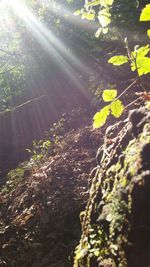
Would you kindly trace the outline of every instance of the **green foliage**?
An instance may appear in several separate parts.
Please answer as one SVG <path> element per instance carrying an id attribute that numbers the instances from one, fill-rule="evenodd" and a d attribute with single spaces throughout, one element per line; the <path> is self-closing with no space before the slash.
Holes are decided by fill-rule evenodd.
<path id="1" fill-rule="evenodd" d="M 111 113 L 115 118 L 119 118 L 122 114 L 124 110 L 124 107 L 121 101 L 119 100 L 117 100 L 113 102 L 110 107 L 111 107 Z"/>
<path id="2" fill-rule="evenodd" d="M 93 7 L 101 4 L 101 0 L 97 0 L 95 1 L 90 1 L 92 2 L 87 1 L 86 6 L 87 7 Z"/>
<path id="3" fill-rule="evenodd" d="M 83 18 L 81 19 L 93 20 L 95 16 L 95 14 L 91 13 L 83 12 L 81 17 Z"/>
<path id="4" fill-rule="evenodd" d="M 11 28 L 4 27 L 2 22 L 0 26 L 0 49 L 4 50 L 4 52 L 0 50 L 0 110 L 2 111 L 22 103 L 31 98 L 41 94 L 41 90 L 51 83 L 49 81 L 53 76 L 53 57 L 47 55 L 47 48 L 50 50 L 50 47 L 44 47 L 37 40 L 32 31 L 21 18 L 17 17 L 11 9 L 3 11 L 7 15 L 7 11 L 12 25 Z M 39 22 L 41 21 L 47 28 L 47 30 L 51 29 L 60 40 L 67 40 L 67 44 L 66 47 L 68 47 L 68 36 L 70 36 L 70 41 L 71 45 L 75 44 L 81 47 L 83 43 L 81 40 L 85 39 L 84 45 L 88 48 L 85 44 L 97 42 L 98 41 L 91 39 L 93 38 L 92 34 L 77 28 L 73 20 L 71 24 L 67 21 L 65 15 L 69 16 L 69 20 L 73 18 L 68 13 L 73 10 L 77 10 L 74 15 L 79 15 L 84 19 L 96 22 L 97 31 L 95 34 L 96 37 L 107 38 L 106 34 L 114 35 L 113 23 L 117 25 L 116 21 L 123 18 L 124 12 L 130 11 L 131 7 L 134 7 L 131 11 L 133 17 L 136 12 L 135 3 L 129 3 L 133 1 L 95 0 L 93 1 L 87 0 L 83 8 L 81 8 L 82 2 L 81 0 L 72 1 L 74 0 L 55 0 L 48 4 L 45 2 L 41 4 L 39 2 L 35 1 L 24 0 L 23 2 L 27 7 L 36 17 Z M 109 31 L 109 26 L 111 22 L 111 31 Z M 37 28 L 37 34 L 42 34 L 42 32 L 39 33 Z M 102 45 L 98 44 L 98 48 Z M 87 53 L 85 57 L 89 57 Z"/>
<path id="5" fill-rule="evenodd" d="M 76 10 L 74 13 L 75 16 L 77 16 L 81 14 L 81 10 Z"/>
<path id="6" fill-rule="evenodd" d="M 112 5 L 114 1 L 115 0 L 97 0 L 95 1 L 86 1 L 84 6 L 85 7 L 80 10 L 76 10 L 74 13 L 74 15 L 81 15 L 82 19 L 94 20 L 98 20 L 100 26 L 95 34 L 96 39 L 97 38 L 99 37 L 101 33 L 106 34 L 107 34 L 108 30 L 108 26 L 111 22 L 111 14 L 109 11 L 109 10 Z M 97 7 L 99 7 L 99 10 L 97 10 Z"/>
<path id="7" fill-rule="evenodd" d="M 35 162 L 37 163 L 42 161 L 42 159 L 43 159 L 47 156 L 49 151 L 52 144 L 50 140 L 38 140 L 40 141 L 35 140 L 34 142 L 33 140 L 33 148 L 31 149 L 26 149 L 31 155 L 31 159 Z"/>
<path id="8" fill-rule="evenodd" d="M 115 37 L 116 39 L 120 39 L 120 33 L 122 36 L 122 25 L 124 29 L 125 36 L 129 33 L 128 27 L 130 26 L 133 32 L 135 31 L 137 35 L 139 24 L 139 15 L 140 11 L 145 5 L 148 1 L 146 0 L 141 1 L 135 0 L 132 1 L 128 0 L 120 0 L 116 1 L 112 0 L 97 0 L 89 1 L 91 0 L 86 0 L 85 3 L 84 7 L 81 9 L 81 13 L 79 12 L 78 15 L 85 11 L 91 13 L 91 12 L 95 14 L 94 21 L 98 21 L 99 25 L 97 32 L 95 35 L 98 39 L 99 35 L 101 38 L 107 33 L 109 33 L 109 37 Z M 110 26 L 111 24 L 111 30 L 109 30 Z M 115 32 L 115 36 L 113 36 L 114 34 Z M 102 30 L 105 29 L 104 31 Z"/>
<path id="9" fill-rule="evenodd" d="M 106 241 L 106 235 L 104 231 L 99 227 L 101 226 L 94 226 L 89 229 L 89 241 L 90 247 L 89 252 L 91 257 L 94 256 L 94 257 L 98 257 L 104 253 L 103 249 L 102 248 L 104 244 Z"/>
<path id="10" fill-rule="evenodd" d="M 94 115 L 93 121 L 94 119 L 93 126 L 94 128 L 98 128 L 102 126 L 106 123 L 107 118 L 110 113 L 110 106 L 108 106 L 110 105 L 106 106 Z"/>
<path id="11" fill-rule="evenodd" d="M 108 61 L 108 63 L 110 63 L 114 65 L 119 66 L 128 62 L 129 60 L 127 56 L 119 55 L 120 56 L 115 56 L 111 57 Z"/>
<path id="12" fill-rule="evenodd" d="M 106 34 L 108 33 L 108 27 L 104 27 L 106 28 L 100 28 L 96 31 L 95 36 L 96 38 L 100 38 L 99 37 L 101 33 Z"/>
<path id="13" fill-rule="evenodd" d="M 140 16 L 140 21 L 149 21 L 150 19 L 150 4 L 146 5 L 146 6 L 142 11 L 141 15 Z"/>
<path id="14" fill-rule="evenodd" d="M 93 127 L 95 128 L 99 128 L 103 126 L 105 124 L 108 117 L 111 113 L 115 118 L 119 118 L 122 114 L 124 110 L 124 107 L 121 101 L 117 99 L 116 100 L 117 94 L 117 90 L 113 89 L 109 90 L 104 90 L 102 96 L 104 101 L 107 102 L 111 102 L 111 103 L 103 108 L 98 112 L 94 115 L 93 122 Z"/>
<path id="15" fill-rule="evenodd" d="M 81 18 L 84 19 L 90 20 L 94 20 L 95 16 L 95 13 L 93 12 L 87 12 L 86 10 L 82 9 L 80 10 L 76 10 L 74 13 L 75 16 L 81 15 Z"/>
<path id="16" fill-rule="evenodd" d="M 134 139 L 132 144 L 130 143 L 127 148 L 125 154 L 123 154 L 124 164 L 119 162 L 103 173 L 103 179 L 101 179 L 101 172 L 103 165 L 98 174 L 93 181 L 93 184 L 96 189 L 90 197 L 90 201 L 86 208 L 82 235 L 80 243 L 76 250 L 75 267 L 84 266 L 93 266 L 92 257 L 97 258 L 97 265 L 103 263 L 102 259 L 106 259 L 111 258 L 113 262 L 115 258 L 118 264 L 109 264 L 112 266 L 127 266 L 125 251 L 125 247 L 127 243 L 127 234 L 129 230 L 128 216 L 131 211 L 131 189 L 133 186 L 133 181 L 128 181 L 129 174 L 130 172 L 130 178 L 135 177 L 139 171 L 137 167 L 138 165 L 140 170 L 142 168 L 139 164 L 139 156 L 141 152 L 137 150 L 139 141 Z M 150 73 L 150 59 L 148 55 L 150 51 L 149 45 L 139 47 L 137 45 L 132 52 L 125 40 L 125 45 L 127 49 L 127 55 L 112 56 L 107 62 L 115 66 L 120 66 L 127 63 L 130 63 L 131 71 L 136 71 L 138 78 L 143 75 Z M 128 91 L 128 86 L 117 98 L 117 90 L 113 89 L 103 91 L 102 97 L 105 102 L 112 102 L 94 115 L 93 127 L 98 128 L 104 125 L 109 115 L 112 114 L 115 118 L 119 118 L 124 111 L 124 107 L 120 99 L 120 97 Z M 99 211 L 99 207 L 101 207 L 99 217 L 96 223 L 101 225 L 100 234 L 97 241 L 97 232 L 95 228 L 90 234 L 90 225 L 93 215 L 97 207 L 97 214 Z M 150 16 L 150 5 L 147 5 L 143 11 L 141 16 L 143 21 L 147 21 Z M 95 5 L 100 5 L 103 1 L 94 1 L 90 3 L 89 7 L 92 7 L 92 3 Z M 99 188 L 101 202 L 97 202 L 98 197 L 97 188 Z M 107 234 L 107 238 L 102 239 L 103 229 Z M 97 38 L 102 32 L 100 27 L 96 33 Z M 106 20 L 106 25 L 103 24 L 104 27 L 108 25 Z M 104 252 L 104 257 L 100 257 Z M 107 165 L 104 165 L 105 170 Z M 133 159 L 133 151 L 134 152 L 134 158 Z M 107 222 L 109 225 L 107 228 Z"/>
<path id="17" fill-rule="evenodd" d="M 26 13 L 20 17 L 12 7 L 1 2 L 10 2 L 8 1 L 0 1 L 0 15 L 1 19 L 0 28 L 0 111 L 3 111 L 8 108 L 12 108 L 32 98 L 37 97 L 43 94 L 57 96 L 62 90 L 57 94 L 52 84 L 58 76 L 57 74 L 60 70 L 60 61 L 65 62 L 67 61 L 63 59 L 62 51 L 66 52 L 69 46 L 68 35 L 72 37 L 74 29 L 79 32 L 81 30 L 75 29 L 73 24 L 68 23 L 66 15 L 72 11 L 73 7 L 81 8 L 81 0 L 72 1 L 74 0 L 64 0 L 60 1 L 60 0 L 40 2 L 33 0 L 22 0 L 20 3 L 26 6 L 30 13 L 30 19 L 26 17 Z M 52 48 L 55 39 L 59 38 L 60 42 L 64 39 L 59 48 Z M 44 31 L 47 32 L 47 36 L 54 35 L 54 38 L 46 37 Z M 56 56 L 52 52 L 56 50 Z M 68 76 L 71 81 L 71 78 L 68 74 L 67 80 L 68 82 Z M 59 78 L 57 83 L 61 83 Z M 57 84 L 57 88 L 62 87 Z M 64 44 L 66 39 L 67 39 L 66 45 Z M 64 70 L 64 76 L 67 74 Z M 59 42 L 57 41 L 57 47 Z"/>
<path id="18" fill-rule="evenodd" d="M 1 191 L 3 195 L 4 194 L 10 194 L 10 192 L 16 188 L 19 183 L 21 183 L 21 182 L 24 178 L 24 176 L 25 168 L 21 166 L 18 166 L 16 169 L 12 170 L 8 173 L 6 178 L 7 180 L 6 185 L 3 186 Z"/>
<path id="19" fill-rule="evenodd" d="M 108 102 L 109 102 L 115 99 L 117 95 L 117 90 L 113 89 L 109 90 L 104 90 L 102 95 L 103 101 Z"/>
<path id="20" fill-rule="evenodd" d="M 86 0 L 85 3 L 84 8 L 75 12 L 76 15 L 80 15 L 85 17 L 87 17 L 83 15 L 86 10 L 86 14 L 89 14 L 91 20 L 99 20 L 100 26 L 96 32 L 94 37 L 98 38 L 101 34 L 101 33 L 106 34 L 108 33 L 110 23 L 112 22 L 113 7 L 116 3 L 112 0 L 108 0 L 90 1 Z M 136 45 L 134 51 L 131 52 L 128 46 L 127 40 L 125 38 L 125 43 L 127 50 L 127 55 L 119 55 L 111 57 L 107 62 L 116 66 L 120 66 L 127 63 L 130 63 L 131 71 L 136 71 L 139 77 L 140 76 L 150 73 L 150 59 L 147 55 L 150 50 L 149 45 L 138 47 L 138 49 Z M 115 118 L 119 118 L 124 111 L 124 107 L 120 99 L 119 100 L 120 96 L 116 99 L 117 94 L 117 90 L 112 91 L 104 90 L 102 97 L 105 102 L 113 101 L 112 103 L 105 107 L 95 114 L 94 118 L 93 127 L 98 128 L 105 124 L 109 114 L 112 114 Z M 140 17 L 140 21 L 148 21 L 150 18 L 150 5 L 146 5 L 142 12 Z M 135 1 L 135 4 L 133 4 L 132 8 L 137 9 L 139 6 L 139 2 Z M 118 4 L 117 9 L 121 7 L 121 3 Z M 122 4 L 123 8 L 125 7 L 126 3 Z M 149 30 L 148 31 L 148 35 L 150 35 Z M 122 96 L 125 93 L 121 93 Z M 113 17 L 115 22 L 114 15 Z M 117 17 L 115 13 L 116 19 Z"/>
<path id="21" fill-rule="evenodd" d="M 150 49 L 149 45 L 145 45 L 147 46 L 143 46 L 137 49 L 137 47 L 136 45 L 134 51 L 130 52 L 130 53 L 127 58 L 127 56 L 119 55 L 120 56 L 115 56 L 111 57 L 108 61 L 108 63 L 110 63 L 114 65 L 119 66 L 124 64 L 130 61 L 131 66 L 131 70 L 133 71 L 137 71 L 139 76 L 150 73 L 150 58 L 145 56 L 149 53 Z"/>
<path id="22" fill-rule="evenodd" d="M 150 38 L 150 29 L 147 30 L 147 34 Z"/>
<path id="23" fill-rule="evenodd" d="M 99 227 L 101 226 L 89 225 L 89 230 L 88 228 L 89 236 L 87 239 L 85 236 L 83 243 L 78 245 L 75 252 L 76 261 L 78 262 L 82 262 L 82 260 L 88 253 L 91 259 L 93 257 L 98 257 L 104 254 L 105 252 L 106 251 L 102 249 L 106 241 L 106 235 L 104 231 Z M 78 266 L 78 263 L 75 263 L 74 267 Z"/>
<path id="24" fill-rule="evenodd" d="M 138 189 L 140 190 L 142 185 L 144 185 L 144 173 L 143 168 L 144 160 L 142 163 L 141 161 L 143 145 L 150 143 L 150 129 L 148 121 L 147 121 L 142 132 L 135 139 L 134 137 L 129 140 L 128 131 L 126 131 L 126 135 L 123 134 L 122 140 L 117 142 L 122 149 L 116 149 L 118 156 L 117 161 L 114 165 L 104 162 L 98 170 L 92 182 L 92 187 L 90 191 L 91 193 L 88 204 L 84 213 L 84 218 L 82 228 L 83 229 L 82 234 L 78 248 L 78 252 L 82 251 L 85 248 L 84 252 L 81 257 L 75 258 L 75 267 L 92 266 L 97 266 L 101 265 L 106 266 L 128 267 L 126 251 L 129 247 L 129 236 L 131 229 L 135 229 L 135 224 L 132 224 L 135 211 L 134 205 L 135 201 L 135 193 Z M 116 153 L 114 155 L 114 146 L 110 152 L 113 152 L 113 156 L 111 162 L 112 163 L 115 157 Z M 96 218 L 93 225 L 93 218 Z M 134 132 L 134 127 L 130 133 Z"/>
<path id="25" fill-rule="evenodd" d="M 145 45 L 147 46 L 143 46 L 137 49 L 135 46 L 135 51 L 131 53 L 131 56 L 133 56 L 133 58 L 143 57 L 147 55 L 149 53 L 150 49 L 149 45 Z"/>
<path id="26" fill-rule="evenodd" d="M 133 71 L 137 70 L 138 71 L 138 75 L 141 76 L 145 74 L 146 74 L 150 73 L 150 58 L 146 57 L 137 57 L 136 62 L 137 63 L 132 62 L 131 65 L 131 70 Z"/>
<path id="27" fill-rule="evenodd" d="M 139 76 L 150 73 L 150 58 L 148 57 L 144 57 L 149 53 L 150 49 L 149 45 L 147 45 L 142 47 L 141 47 L 135 51 L 131 53 L 131 70 L 133 71 L 137 70 Z"/>
<path id="28" fill-rule="evenodd" d="M 111 16 L 110 12 L 106 9 L 103 9 L 98 12 L 98 17 L 97 17 L 100 24 L 101 24 L 102 28 L 104 28 L 110 24 L 111 20 Z"/>

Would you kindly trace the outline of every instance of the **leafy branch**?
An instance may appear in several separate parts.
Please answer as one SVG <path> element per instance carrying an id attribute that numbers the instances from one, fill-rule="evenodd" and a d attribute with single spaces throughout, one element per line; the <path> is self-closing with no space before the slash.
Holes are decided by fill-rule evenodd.
<path id="1" fill-rule="evenodd" d="M 110 104 L 106 106 L 94 115 L 94 119 L 93 126 L 94 128 L 98 128 L 104 125 L 105 124 L 108 117 L 109 114 L 110 116 L 110 112 L 115 118 L 119 118 L 122 114 L 125 108 L 122 102 L 118 99 L 124 94 L 133 86 L 138 82 L 135 80 L 117 97 L 116 98 L 117 94 L 117 90 L 113 89 L 109 90 L 104 90 L 103 93 L 102 97 L 105 102 L 107 102 L 111 101 L 111 103 Z"/>
<path id="2" fill-rule="evenodd" d="M 147 56 L 150 51 L 150 47 L 148 44 L 144 46 L 141 47 L 137 46 L 134 47 L 134 51 L 130 51 L 130 49 L 128 43 L 127 38 L 125 38 L 125 46 L 127 50 L 127 55 L 119 55 L 111 57 L 108 61 L 108 63 L 112 64 L 115 66 L 120 66 L 127 63 L 131 63 L 130 64 L 131 71 L 136 71 L 137 73 L 137 78 L 117 97 L 117 90 L 113 89 L 109 90 L 104 90 L 102 96 L 104 102 L 108 102 L 111 101 L 111 103 L 105 107 L 95 114 L 93 120 L 94 120 L 93 125 L 94 128 L 98 128 L 104 125 L 108 117 L 111 113 L 114 117 L 119 118 L 122 114 L 125 109 L 126 109 L 141 98 L 141 96 L 125 107 L 119 99 L 123 95 L 134 85 L 137 83 L 139 83 L 141 87 L 144 91 L 142 94 L 143 98 L 147 100 L 150 100 L 150 95 L 146 92 L 144 87 L 142 84 L 141 80 L 141 76 L 145 75 L 150 73 L 150 58 Z M 150 4 L 144 8 L 142 12 L 140 17 L 140 21 L 146 21 L 150 20 Z M 150 30 L 148 30 L 147 33 L 150 38 Z M 146 96 L 143 95 L 145 94 Z"/>
<path id="3" fill-rule="evenodd" d="M 100 26 L 97 31 L 96 30 L 95 37 L 98 38 L 102 32 L 102 34 L 107 34 L 109 29 L 108 27 L 111 22 L 111 14 L 110 9 L 113 4 L 114 0 L 95 0 L 91 1 L 89 0 L 85 0 L 85 4 L 83 8 L 74 12 L 75 17 L 76 16 L 80 15 L 82 19 L 92 20 L 96 20 L 97 19 L 100 25 Z"/>

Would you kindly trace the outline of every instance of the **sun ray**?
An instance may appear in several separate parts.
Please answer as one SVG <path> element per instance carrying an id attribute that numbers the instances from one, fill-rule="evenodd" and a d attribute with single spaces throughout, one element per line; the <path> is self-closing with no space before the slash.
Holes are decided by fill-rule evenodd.
<path id="1" fill-rule="evenodd" d="M 80 83 L 80 79 L 76 79 L 80 74 L 81 73 L 88 76 L 91 71 L 90 67 L 89 67 L 85 65 L 76 57 L 72 51 L 68 49 L 64 43 L 57 37 L 54 34 L 51 30 L 46 27 L 43 23 L 39 21 L 33 13 L 24 5 L 20 1 L 16 0 L 12 0 L 9 4 L 13 9 L 16 15 L 22 20 L 23 20 L 26 26 L 40 45 L 48 52 L 50 56 L 62 69 L 62 70 L 68 77 L 72 82 L 74 86 L 75 86 L 85 94 L 87 93 L 83 88 L 82 84 Z"/>

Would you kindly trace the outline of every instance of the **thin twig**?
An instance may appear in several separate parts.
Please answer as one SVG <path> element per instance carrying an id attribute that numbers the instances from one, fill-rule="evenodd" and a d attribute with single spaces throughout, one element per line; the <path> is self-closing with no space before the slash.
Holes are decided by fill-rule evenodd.
<path id="1" fill-rule="evenodd" d="M 124 111 L 125 110 L 129 107 L 135 103 L 139 100 L 141 100 L 139 99 L 143 100 L 142 96 L 139 97 L 126 106 L 124 107 Z"/>
<path id="2" fill-rule="evenodd" d="M 128 91 L 133 85 L 137 83 L 137 79 L 135 80 L 125 89 L 124 90 L 119 96 L 112 101 L 112 103 L 119 99 L 122 95 L 126 93 L 126 91 Z"/>

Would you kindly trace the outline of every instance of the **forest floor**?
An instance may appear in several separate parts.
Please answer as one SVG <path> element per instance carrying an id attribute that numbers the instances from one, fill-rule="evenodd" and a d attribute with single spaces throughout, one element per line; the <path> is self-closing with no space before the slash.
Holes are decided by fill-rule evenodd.
<path id="1" fill-rule="evenodd" d="M 103 136 L 104 132 L 99 130 L 93 130 L 92 125 L 89 126 L 85 124 L 81 126 L 64 133 L 56 144 L 52 148 L 49 155 L 43 163 L 33 165 L 28 162 L 20 165 L 17 169 L 10 172 L 7 178 L 6 186 L 5 184 L 1 190 L 0 203 L 1 207 L 0 222 L 0 248 L 1 252 L 0 267 L 24 267 L 28 266 L 33 267 L 68 267 L 73 265 L 73 252 L 75 247 L 78 243 L 81 233 L 79 215 L 85 208 L 89 195 L 90 172 L 96 164 L 96 151 L 103 141 Z"/>
<path id="2" fill-rule="evenodd" d="M 112 120 L 100 129 L 93 129 L 90 115 L 84 110 L 75 111 L 61 118 L 45 136 L 40 144 L 47 144 L 45 140 L 51 140 L 51 145 L 46 150 L 46 154 L 41 158 L 38 141 L 35 145 L 36 154 L 34 153 L 30 160 L 21 164 L 15 169 L 8 173 L 6 182 L 1 189 L 0 198 L 0 267 L 72 267 L 78 256 L 76 249 L 76 257 L 74 261 L 74 251 L 78 244 L 83 245 L 83 252 L 85 252 L 85 244 L 82 240 L 87 240 L 88 228 L 95 229 L 101 225 L 101 233 L 108 237 L 103 244 L 105 249 L 110 247 L 109 255 L 101 261 L 100 266 L 107 266 L 149 267 L 149 260 L 150 207 L 149 202 L 150 182 L 150 147 L 149 143 L 150 133 L 150 110 L 143 106 L 131 111 L 129 115 L 125 114 L 120 122 L 114 124 Z M 89 255 L 87 252 L 81 265 L 73 266 L 88 266 L 92 267 L 99 266 L 99 258 L 92 259 L 90 254 L 91 265 L 84 264 Z M 98 240 L 91 240 L 94 251 L 102 250 L 98 246 L 100 238 L 98 235 Z M 114 265 L 114 259 L 121 259 L 121 264 Z M 114 244 L 117 251 L 113 252 Z M 38 159 L 39 154 L 40 160 L 35 160 L 33 156 Z M 128 236 L 127 229 L 131 228 Z"/>

